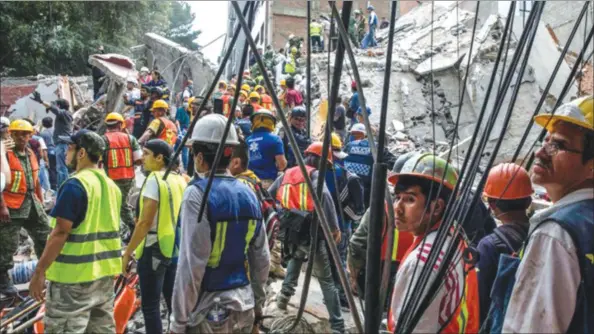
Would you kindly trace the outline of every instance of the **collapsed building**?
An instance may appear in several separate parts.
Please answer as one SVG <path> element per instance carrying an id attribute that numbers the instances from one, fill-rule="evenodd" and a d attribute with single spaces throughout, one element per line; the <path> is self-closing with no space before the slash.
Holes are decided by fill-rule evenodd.
<path id="1" fill-rule="evenodd" d="M 506 19 L 497 14 L 489 14 L 477 28 L 469 67 L 467 64 L 475 13 L 457 7 L 455 2 L 435 3 L 434 7 L 428 4 L 418 6 L 396 20 L 387 116 L 391 152 L 401 153 L 412 148 L 433 150 L 435 143 L 437 153 L 445 154 L 454 135 L 454 145 L 459 145 L 452 156 L 454 164 L 461 164 L 479 117 L 493 70 Z M 510 160 L 527 126 L 552 73 L 560 54 L 559 48 L 545 26 L 541 21 L 513 111 L 512 120 L 505 132 L 503 144 L 498 153 L 497 162 Z M 374 124 L 379 122 L 385 68 L 385 49 L 387 45 L 388 29 L 377 31 L 378 42 L 384 50 L 376 49 L 371 51 L 355 49 L 355 56 L 362 82 L 366 103 L 373 110 L 370 119 Z M 332 73 L 334 58 L 319 54 L 313 56 L 312 64 L 313 82 L 320 82 L 315 86 L 325 97 L 328 80 Z M 567 63 L 563 63 L 553 83 L 541 112 L 550 112 L 571 70 Z M 353 79 L 351 65 L 346 56 L 339 94 L 344 99 L 351 97 L 350 84 Z M 516 20 L 508 52 L 508 59 L 512 58 L 523 28 L 521 20 Z M 486 152 L 491 150 L 501 130 L 504 116 L 499 116 L 491 133 Z M 507 110 L 512 89 L 517 79 L 517 69 L 501 110 Z M 492 93 L 488 102 L 483 127 L 495 103 L 496 94 Z M 540 132 L 540 128 L 532 126 L 527 143 L 532 143 Z M 500 66 L 493 87 L 497 89 L 505 74 Z M 572 85 L 565 99 L 567 101 L 577 96 L 577 85 Z M 459 109 L 461 113 L 459 127 L 454 127 Z M 462 87 L 464 77 L 469 74 L 464 93 Z M 521 151 L 521 157 L 527 152 L 529 145 Z M 320 99 L 315 99 L 313 105 L 319 104 Z M 328 73 L 328 61 L 330 61 L 330 73 Z M 505 70 L 510 69 L 508 60 Z"/>

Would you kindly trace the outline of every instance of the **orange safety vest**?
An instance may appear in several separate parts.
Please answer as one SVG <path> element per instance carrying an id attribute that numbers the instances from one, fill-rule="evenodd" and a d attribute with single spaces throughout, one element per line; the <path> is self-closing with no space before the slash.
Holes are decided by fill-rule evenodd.
<path id="1" fill-rule="evenodd" d="M 478 333 L 480 326 L 479 299 L 478 284 L 476 268 L 465 263 L 465 277 L 464 292 L 457 307 L 446 326 L 441 331 L 441 333 Z M 413 243 L 404 256 L 402 263 L 414 249 L 419 246 L 424 237 L 416 237 Z M 391 307 L 388 313 L 388 331 L 394 332 L 395 328 L 395 324 Z M 468 246 L 464 240 L 460 246 L 460 255 Z M 439 226 L 439 224 L 432 228 L 430 232 L 436 230 Z"/>
<path id="2" fill-rule="evenodd" d="M 112 180 L 131 179 L 135 177 L 133 159 L 133 153 L 129 135 L 122 132 L 108 132 L 104 134 L 107 139 L 108 147 L 105 154 L 107 158 L 107 174 Z"/>
<path id="3" fill-rule="evenodd" d="M 272 111 L 273 111 L 273 103 L 272 98 L 268 95 L 266 94 L 262 94 L 261 97 L 261 106 L 265 109 Z"/>
<path id="4" fill-rule="evenodd" d="M 394 229 L 393 245 L 391 253 L 392 262 L 401 262 L 404 257 L 404 255 L 413 243 L 414 237 L 411 232 L 399 232 L 395 227 Z M 381 259 L 384 260 L 386 256 L 387 244 L 387 227 L 385 224 L 383 233 L 384 237 L 382 242 L 381 253 Z"/>
<path id="5" fill-rule="evenodd" d="M 281 203 L 282 207 L 289 210 L 294 209 L 309 212 L 314 212 L 314 203 L 311 194 L 308 190 L 305 179 L 298 166 L 288 169 L 285 173 L 276 195 L 276 199 Z M 316 169 L 310 166 L 306 166 L 309 176 Z"/>
<path id="6" fill-rule="evenodd" d="M 254 112 L 255 112 L 263 108 L 262 106 L 257 103 L 253 102 L 250 104 L 253 106 Z"/>
<path id="7" fill-rule="evenodd" d="M 230 94 L 226 94 L 222 96 L 223 106 L 223 115 L 228 118 L 231 107 L 231 102 L 230 104 L 231 99 L 231 95 Z"/>
<path id="8" fill-rule="evenodd" d="M 169 145 L 173 146 L 175 143 L 177 139 L 177 126 L 171 121 L 165 117 L 160 117 L 159 120 L 163 123 L 164 127 L 163 128 L 157 136 L 158 139 L 161 139 L 168 143 Z"/>
<path id="9" fill-rule="evenodd" d="M 7 184 L 3 193 L 4 199 L 7 207 L 11 209 L 19 209 L 24 202 L 26 194 L 31 190 L 35 191 L 38 198 L 41 201 L 40 185 L 38 177 L 39 165 L 36 157 L 34 153 L 31 149 L 28 148 L 26 153 L 29 158 L 33 175 L 33 185 L 28 185 L 24 169 L 19 159 L 13 151 L 6 152 L 9 166 L 11 173 L 11 182 Z M 28 189 L 28 186 L 32 186 L 32 189 Z"/>

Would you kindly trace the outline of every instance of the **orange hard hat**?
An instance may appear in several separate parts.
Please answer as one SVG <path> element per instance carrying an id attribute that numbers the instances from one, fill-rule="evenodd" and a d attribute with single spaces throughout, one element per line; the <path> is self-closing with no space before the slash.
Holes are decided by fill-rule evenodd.
<path id="1" fill-rule="evenodd" d="M 319 142 L 314 142 L 305 150 L 304 154 L 311 154 L 315 155 L 319 157 L 322 157 L 323 149 L 323 143 L 318 141 Z M 332 157 L 332 150 L 330 146 L 328 150 L 328 155 L 327 159 L 329 163 L 333 164 Z"/>
<path id="2" fill-rule="evenodd" d="M 526 170 L 522 167 L 513 163 L 503 163 L 494 167 L 489 171 L 488 178 L 485 185 L 483 193 L 486 197 L 495 199 L 510 200 L 522 199 L 523 198 L 530 197 L 534 192 L 530 178 Z"/>

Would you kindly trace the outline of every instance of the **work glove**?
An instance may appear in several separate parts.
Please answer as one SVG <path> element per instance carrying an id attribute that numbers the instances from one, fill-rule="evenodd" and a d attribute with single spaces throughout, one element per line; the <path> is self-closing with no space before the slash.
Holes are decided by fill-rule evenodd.
<path id="1" fill-rule="evenodd" d="M 37 102 L 41 104 L 43 104 L 43 102 L 40 96 L 40 93 L 36 91 L 35 91 L 31 94 L 33 94 L 33 97 L 30 97 L 32 100 Z"/>

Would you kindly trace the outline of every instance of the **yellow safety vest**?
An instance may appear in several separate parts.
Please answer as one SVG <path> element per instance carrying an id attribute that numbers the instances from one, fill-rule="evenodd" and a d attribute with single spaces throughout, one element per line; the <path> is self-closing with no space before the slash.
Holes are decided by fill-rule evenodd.
<path id="1" fill-rule="evenodd" d="M 93 169 L 84 169 L 71 177 L 80 181 L 87 195 L 87 211 L 84 220 L 77 228 L 73 229 L 59 255 L 46 272 L 46 277 L 49 281 L 68 284 L 91 282 L 107 276 L 115 276 L 121 273 L 121 255 L 120 220 L 121 192 L 115 183 L 107 176 L 103 170 Z M 53 229 L 56 224 L 56 219 L 52 217 L 50 224 Z"/>
<path id="2" fill-rule="evenodd" d="M 291 74 L 295 73 L 296 67 L 295 60 L 292 54 L 286 62 L 285 67 L 285 73 L 290 74 Z"/>
<path id="3" fill-rule="evenodd" d="M 314 22 L 315 23 L 311 23 L 309 27 L 310 29 L 310 36 L 320 36 L 322 31 L 322 25 L 319 24 Z"/>
<path id="4" fill-rule="evenodd" d="M 183 194 L 187 184 L 182 176 L 174 174 L 169 174 L 166 181 L 163 180 L 164 171 L 152 172 L 147 179 L 153 177 L 157 180 L 159 192 L 159 204 L 157 224 L 157 237 L 160 250 L 164 257 L 170 258 L 176 255 L 174 251 L 176 226 L 181 205 Z M 146 236 L 136 249 L 136 254 L 137 258 L 141 258 L 146 242 Z M 139 208 L 140 216 L 142 216 L 144 186 L 140 194 Z"/>

